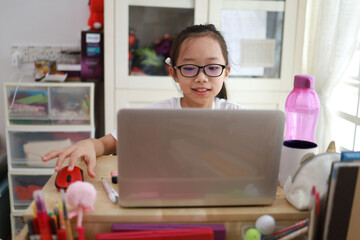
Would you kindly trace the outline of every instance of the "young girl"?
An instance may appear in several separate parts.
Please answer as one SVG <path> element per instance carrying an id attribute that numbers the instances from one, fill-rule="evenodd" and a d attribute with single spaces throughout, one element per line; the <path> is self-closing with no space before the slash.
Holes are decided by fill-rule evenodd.
<path id="1" fill-rule="evenodd" d="M 147 106 L 147 108 L 159 108 L 170 109 L 193 108 L 226 109 L 244 109 L 243 107 L 227 100 L 227 96 L 224 81 L 229 76 L 230 70 L 228 63 L 228 53 L 225 41 L 221 34 L 211 23 L 207 25 L 194 25 L 187 28 L 180 33 L 173 42 L 171 58 L 166 61 L 170 66 L 169 70 L 172 77 L 179 85 L 183 94 L 182 98 L 173 98 L 157 102 Z M 58 158 L 54 171 L 59 171 L 65 159 L 69 157 L 68 170 L 71 171 L 74 167 L 77 160 L 83 160 L 87 165 L 87 169 L 89 177 L 95 177 L 96 156 L 108 155 L 116 152 L 117 130 L 99 139 L 87 139 L 79 142 L 69 147 L 50 151 L 41 158 L 45 162 L 55 158 Z"/>

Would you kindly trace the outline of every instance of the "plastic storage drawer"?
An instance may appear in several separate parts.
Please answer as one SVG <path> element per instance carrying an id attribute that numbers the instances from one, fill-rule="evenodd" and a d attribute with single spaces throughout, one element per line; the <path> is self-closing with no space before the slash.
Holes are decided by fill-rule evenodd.
<path id="1" fill-rule="evenodd" d="M 48 87 L 39 87 L 41 86 L 33 87 L 20 86 L 17 90 L 15 86 L 8 86 L 6 90 L 7 92 L 7 99 L 9 119 L 12 123 L 19 124 L 32 124 L 36 123 L 41 124 L 45 124 L 49 120 L 48 103 Z"/>
<path id="2" fill-rule="evenodd" d="M 75 88 L 63 87 L 51 87 L 50 90 L 50 117 L 52 121 L 52 124 L 90 124 L 90 112 L 89 108 L 90 104 L 89 100 L 90 94 L 90 87 L 79 87 Z"/>
<path id="3" fill-rule="evenodd" d="M 36 190 L 42 189 L 42 188 L 51 176 L 52 175 L 41 175 L 37 174 L 39 175 L 10 175 L 11 181 L 11 193 L 13 202 L 12 203 L 13 210 L 24 210 L 29 206 L 33 199 L 33 192 Z"/>
<path id="4" fill-rule="evenodd" d="M 41 156 L 52 149 L 56 149 L 69 146 L 78 141 L 86 139 L 91 137 L 91 131 L 85 131 L 68 132 L 60 131 L 26 131 L 12 130 L 8 130 L 8 146 L 10 146 L 10 154 L 9 158 L 11 161 L 11 168 L 33 167 L 32 168 L 54 167 L 56 162 L 55 160 L 47 162 L 46 163 L 41 160 Z"/>
<path id="5" fill-rule="evenodd" d="M 11 215 L 11 223 L 12 235 L 12 239 L 14 239 L 16 235 L 18 235 L 21 231 L 25 225 L 22 214 L 18 213 L 19 214 L 13 213 Z"/>

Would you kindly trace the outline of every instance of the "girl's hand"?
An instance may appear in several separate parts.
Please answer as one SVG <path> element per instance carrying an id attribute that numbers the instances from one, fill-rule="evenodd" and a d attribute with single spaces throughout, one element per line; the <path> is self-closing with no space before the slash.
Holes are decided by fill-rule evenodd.
<path id="1" fill-rule="evenodd" d="M 53 150 L 50 151 L 41 157 L 44 162 L 48 161 L 55 158 L 58 158 L 55 168 L 55 172 L 58 172 L 61 168 L 62 164 L 64 163 L 65 159 L 69 157 L 68 170 L 72 171 L 75 165 L 76 161 L 81 160 L 85 161 L 87 168 L 88 175 L 93 178 L 95 177 L 96 156 L 97 156 L 94 143 L 91 139 L 87 139 L 78 142 L 71 146 L 64 148 Z"/>

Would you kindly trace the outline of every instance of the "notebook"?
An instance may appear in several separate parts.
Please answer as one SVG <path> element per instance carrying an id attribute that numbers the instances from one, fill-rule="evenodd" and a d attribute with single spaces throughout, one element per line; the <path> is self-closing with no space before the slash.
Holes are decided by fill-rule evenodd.
<path id="1" fill-rule="evenodd" d="M 192 109 L 172 110 L 166 109 L 123 109 L 118 111 L 118 143 L 117 147 L 118 167 L 118 182 L 119 204 L 124 207 L 170 207 L 268 205 L 272 204 L 276 196 L 280 155 L 283 141 L 285 118 L 284 112 L 277 110 L 226 110 Z"/>
<path id="2" fill-rule="evenodd" d="M 114 232 L 98 233 L 96 236 L 96 240 L 155 240 L 184 240 L 182 239 L 191 240 L 214 240 L 214 235 L 212 228 L 192 228 L 190 229 L 170 229 L 141 231 L 119 232 Z"/>

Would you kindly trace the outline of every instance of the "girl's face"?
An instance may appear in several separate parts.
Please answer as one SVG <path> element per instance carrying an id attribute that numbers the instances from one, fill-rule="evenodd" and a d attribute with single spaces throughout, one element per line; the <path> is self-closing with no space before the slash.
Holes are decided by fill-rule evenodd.
<path id="1" fill-rule="evenodd" d="M 230 66 L 227 66 L 219 77 L 210 77 L 205 74 L 203 69 L 200 69 L 198 75 L 190 78 L 182 76 L 182 75 L 179 69 L 170 68 L 170 72 L 176 82 L 178 82 L 182 91 L 184 96 L 181 100 L 181 106 L 184 107 L 212 108 L 212 104 L 214 99 L 220 91 L 224 81 L 228 76 L 230 72 Z M 212 37 L 208 36 L 188 38 L 181 45 L 177 61 L 177 67 L 186 64 L 193 64 L 198 66 L 202 66 L 210 64 L 219 64 L 224 65 L 226 64 L 219 42 Z"/>

